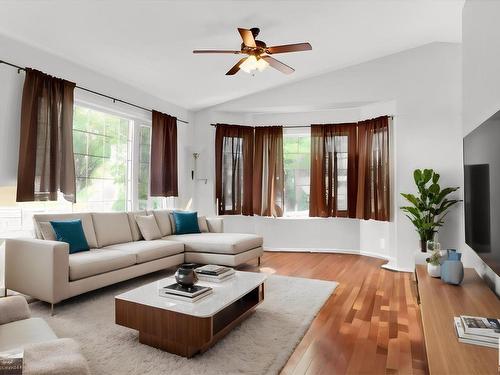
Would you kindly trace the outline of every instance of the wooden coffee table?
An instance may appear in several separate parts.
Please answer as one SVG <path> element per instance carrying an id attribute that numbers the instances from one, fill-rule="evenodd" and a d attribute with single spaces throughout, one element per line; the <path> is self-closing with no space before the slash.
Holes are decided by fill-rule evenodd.
<path id="1" fill-rule="evenodd" d="M 175 279 L 170 277 L 145 285 L 122 294 L 115 297 L 115 323 L 139 331 L 139 341 L 144 344 L 152 346 L 185 357 L 191 357 L 200 352 L 204 352 L 224 336 L 236 325 L 252 313 L 256 307 L 264 300 L 264 284 L 267 274 L 236 271 L 235 277 L 221 283 L 201 282 L 197 285 L 205 285 L 213 288 L 214 293 L 194 303 L 181 301 L 159 296 L 158 290 L 162 287 L 174 283 Z"/>

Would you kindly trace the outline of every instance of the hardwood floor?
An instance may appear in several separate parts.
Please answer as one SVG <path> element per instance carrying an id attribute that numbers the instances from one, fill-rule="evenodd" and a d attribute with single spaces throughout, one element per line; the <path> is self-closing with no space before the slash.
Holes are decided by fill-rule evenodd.
<path id="1" fill-rule="evenodd" d="M 265 252 L 259 270 L 284 275 L 338 281 L 339 285 L 333 295 L 328 299 L 283 369 L 282 374 L 410 374 L 427 374 L 427 368 L 419 307 L 416 300 L 416 291 L 412 274 L 394 272 L 379 268 L 386 261 L 362 256 L 341 254 Z M 257 271 L 259 267 L 248 265 L 241 269 Z"/>

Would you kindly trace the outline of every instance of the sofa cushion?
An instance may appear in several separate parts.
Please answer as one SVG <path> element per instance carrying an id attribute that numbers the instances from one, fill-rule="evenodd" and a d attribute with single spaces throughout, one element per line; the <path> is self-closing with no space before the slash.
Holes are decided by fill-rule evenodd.
<path id="1" fill-rule="evenodd" d="M 133 241 L 138 241 L 143 239 L 143 237 L 138 226 L 136 221 L 135 216 L 146 216 L 147 214 L 146 210 L 143 210 L 139 211 L 127 212 L 130 227 Z"/>
<path id="2" fill-rule="evenodd" d="M 153 210 L 152 212 L 156 220 L 162 236 L 167 236 L 173 233 L 172 229 L 172 225 L 170 215 L 170 210 L 163 209 L 159 209 L 157 210 Z"/>
<path id="3" fill-rule="evenodd" d="M 92 217 L 97 240 L 98 247 L 100 248 L 114 244 L 121 243 L 130 242 L 133 240 L 127 213 L 123 212 L 101 212 L 97 213 L 92 213 Z"/>
<path id="4" fill-rule="evenodd" d="M 29 318 L 1 325 L 0 326 L 0 352 L 16 353 L 21 351 L 26 345 L 34 343 L 44 342 L 48 340 L 57 339 L 55 334 L 44 320 L 40 318 Z"/>
<path id="5" fill-rule="evenodd" d="M 106 248 L 116 250 L 135 255 L 136 257 L 136 263 L 143 263 L 181 253 L 184 251 L 184 245 L 179 242 L 164 240 L 154 240 L 152 241 L 139 241 L 127 243 L 112 245 Z"/>
<path id="6" fill-rule="evenodd" d="M 200 231 L 200 232 L 204 233 L 208 233 L 209 231 L 207 220 L 205 216 L 198 216 L 198 224 Z"/>
<path id="7" fill-rule="evenodd" d="M 68 243 L 69 247 L 69 254 L 71 254 L 83 251 L 89 251 L 89 246 L 84 233 L 80 218 L 75 220 L 61 221 L 50 221 L 55 233 L 57 241 L 64 242 Z"/>
<path id="8" fill-rule="evenodd" d="M 179 211 L 173 211 L 173 215 L 175 223 L 175 234 L 184 234 L 201 233 L 198 223 L 197 212 Z"/>
<path id="9" fill-rule="evenodd" d="M 41 235 L 44 240 L 56 241 L 56 235 L 53 228 L 51 223 L 49 222 L 41 222 L 39 223 L 38 223 Z"/>
<path id="10" fill-rule="evenodd" d="M 86 252 L 81 252 L 69 255 L 69 272 L 70 280 L 73 281 L 84 278 L 100 274 L 134 265 L 136 262 L 136 256 L 119 250 L 103 249 L 93 249 Z"/>
<path id="11" fill-rule="evenodd" d="M 33 221 L 34 219 L 36 238 L 43 239 L 41 232 L 39 223 L 43 222 L 58 221 L 81 219 L 86 239 L 90 248 L 94 248 L 98 247 L 95 230 L 94 229 L 93 217 L 92 217 L 91 213 L 66 213 L 62 214 L 39 214 L 33 215 Z"/>
<path id="12" fill-rule="evenodd" d="M 147 241 L 159 239 L 162 237 L 160 230 L 155 219 L 154 215 L 143 216 L 137 215 L 136 220 L 137 224 L 144 239 Z"/>
<path id="13" fill-rule="evenodd" d="M 185 246 L 185 252 L 195 252 L 230 254 L 238 254 L 245 251 L 262 246 L 263 240 L 261 236 L 251 234 L 229 233 L 201 233 L 197 234 L 173 235 L 165 238 L 169 240 L 182 242 Z"/>

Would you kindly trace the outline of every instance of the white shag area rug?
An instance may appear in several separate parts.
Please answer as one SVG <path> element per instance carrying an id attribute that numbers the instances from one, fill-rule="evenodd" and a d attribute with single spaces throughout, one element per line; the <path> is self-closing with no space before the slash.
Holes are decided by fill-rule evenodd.
<path id="1" fill-rule="evenodd" d="M 56 305 L 55 315 L 51 317 L 48 305 L 39 301 L 30 304 L 33 316 L 43 317 L 60 337 L 73 338 L 81 344 L 83 353 L 89 362 L 91 370 L 95 375 L 118 374 L 276 374 L 280 371 L 305 333 L 315 316 L 336 287 L 338 283 L 318 280 L 270 275 L 266 282 L 265 301 L 257 307 L 256 311 L 207 352 L 188 359 L 139 343 L 137 331 L 116 325 L 114 321 L 114 296 L 123 292 L 167 276 L 172 273 L 163 271 L 124 282 L 76 297 Z"/>

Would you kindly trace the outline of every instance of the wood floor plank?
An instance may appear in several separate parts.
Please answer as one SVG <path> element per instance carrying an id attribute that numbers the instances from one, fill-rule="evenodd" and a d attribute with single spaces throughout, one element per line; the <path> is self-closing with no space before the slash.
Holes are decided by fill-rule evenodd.
<path id="1" fill-rule="evenodd" d="M 381 268 L 385 261 L 374 258 L 345 254 L 266 252 L 263 257 L 260 268 L 255 265 L 246 265 L 240 268 L 246 270 L 269 272 L 284 275 L 324 280 L 337 281 L 339 285 L 332 296 L 327 300 L 282 370 L 284 375 L 349 374 L 411 374 L 424 375 L 428 373 L 419 307 L 412 274 L 392 272 Z"/>

